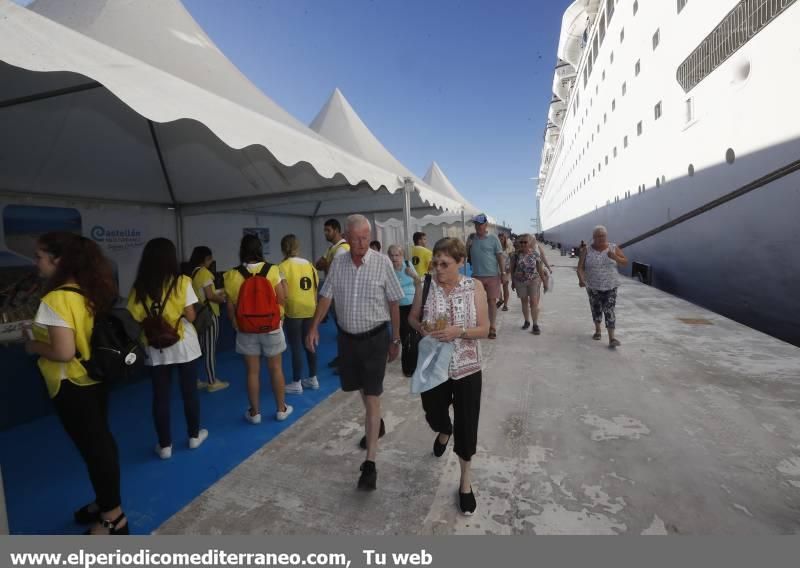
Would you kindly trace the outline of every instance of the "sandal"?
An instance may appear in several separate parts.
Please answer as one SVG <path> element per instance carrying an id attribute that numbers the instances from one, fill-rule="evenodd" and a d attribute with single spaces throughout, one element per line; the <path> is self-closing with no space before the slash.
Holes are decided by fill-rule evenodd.
<path id="1" fill-rule="evenodd" d="M 86 525 L 95 523 L 100 521 L 100 512 L 99 508 L 95 502 L 93 502 L 82 507 L 74 512 L 73 516 L 76 523 Z"/>
<path id="2" fill-rule="evenodd" d="M 600 340 L 601 338 L 601 333 L 597 332 L 598 333 L 593 334 L 592 339 L 595 340 Z"/>
<path id="3" fill-rule="evenodd" d="M 126 536 L 130 534 L 130 528 L 128 523 L 121 527 L 118 525 L 126 519 L 125 513 L 121 513 L 117 518 L 112 521 L 101 519 L 99 524 L 103 528 L 108 529 L 108 536 Z M 91 528 L 84 533 L 84 535 L 93 535 Z M 99 534 L 94 536 L 100 536 Z"/>
<path id="4" fill-rule="evenodd" d="M 438 432 L 434 440 L 433 449 L 433 454 L 437 457 L 441 457 L 444 453 L 450 440 L 452 433 L 448 435 L 447 440 L 444 444 L 439 442 L 439 438 L 440 434 Z"/>
<path id="5" fill-rule="evenodd" d="M 496 329 L 492 327 L 491 326 L 489 331 L 488 338 L 489 339 L 496 339 Z"/>

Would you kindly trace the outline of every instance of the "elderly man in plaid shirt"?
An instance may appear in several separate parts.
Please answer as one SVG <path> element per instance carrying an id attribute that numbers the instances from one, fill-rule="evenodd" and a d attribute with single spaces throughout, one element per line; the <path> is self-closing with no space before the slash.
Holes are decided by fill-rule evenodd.
<path id="1" fill-rule="evenodd" d="M 321 295 L 307 339 L 307 347 L 314 352 L 319 341 L 318 326 L 334 302 L 339 329 L 338 342 L 340 382 L 343 391 L 360 391 L 366 411 L 366 434 L 360 444 L 367 449 L 367 457 L 362 465 L 358 485 L 359 489 L 372 490 L 376 488 L 377 474 L 375 463 L 378 439 L 385 434 L 385 426 L 381 417 L 379 397 L 382 393 L 386 364 L 396 359 L 400 350 L 400 321 L 399 302 L 404 295 L 389 257 L 370 249 L 371 225 L 363 215 L 351 215 L 346 222 L 346 238 L 351 252 L 334 257 L 331 271 L 321 290 Z M 388 321 L 391 320 L 391 341 Z"/>

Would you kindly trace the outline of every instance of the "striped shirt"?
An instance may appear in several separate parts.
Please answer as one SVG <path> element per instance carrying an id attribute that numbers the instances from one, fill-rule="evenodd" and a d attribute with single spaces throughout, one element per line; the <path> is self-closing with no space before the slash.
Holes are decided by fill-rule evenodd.
<path id="1" fill-rule="evenodd" d="M 356 267 L 350 254 L 335 256 L 329 274 L 321 290 L 321 295 L 326 298 L 333 298 L 339 326 L 347 333 L 356 334 L 367 332 L 390 320 L 389 303 L 401 300 L 404 294 L 396 276 L 391 260 L 386 256 L 369 249 L 364 257 L 360 267 Z"/>

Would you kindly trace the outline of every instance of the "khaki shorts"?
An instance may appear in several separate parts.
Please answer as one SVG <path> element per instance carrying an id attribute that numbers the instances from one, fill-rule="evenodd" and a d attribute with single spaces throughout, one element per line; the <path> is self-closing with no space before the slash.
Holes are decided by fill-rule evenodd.
<path id="1" fill-rule="evenodd" d="M 532 298 L 537 301 L 539 300 L 542 288 L 541 278 L 537 277 L 532 280 L 527 282 L 523 282 L 515 281 L 514 284 L 518 298 L 524 301 L 530 298 Z"/>

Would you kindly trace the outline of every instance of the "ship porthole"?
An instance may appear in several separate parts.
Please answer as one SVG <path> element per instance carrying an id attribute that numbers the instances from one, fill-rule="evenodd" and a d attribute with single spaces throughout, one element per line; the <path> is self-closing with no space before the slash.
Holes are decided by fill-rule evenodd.
<path id="1" fill-rule="evenodd" d="M 733 73 L 733 84 L 740 84 L 744 82 L 749 78 L 751 71 L 751 65 L 750 61 L 745 59 L 745 60 L 740 61 L 734 66 Z"/>
<path id="2" fill-rule="evenodd" d="M 691 177 L 693 177 L 695 173 L 695 169 L 693 164 L 690 164 L 688 167 L 688 175 Z"/>
<path id="3" fill-rule="evenodd" d="M 734 163 L 736 158 L 734 150 L 730 147 L 726 152 L 726 161 L 729 165 Z"/>
<path id="4" fill-rule="evenodd" d="M 661 184 L 661 182 L 660 178 L 656 178 L 656 187 L 659 188 Z"/>

